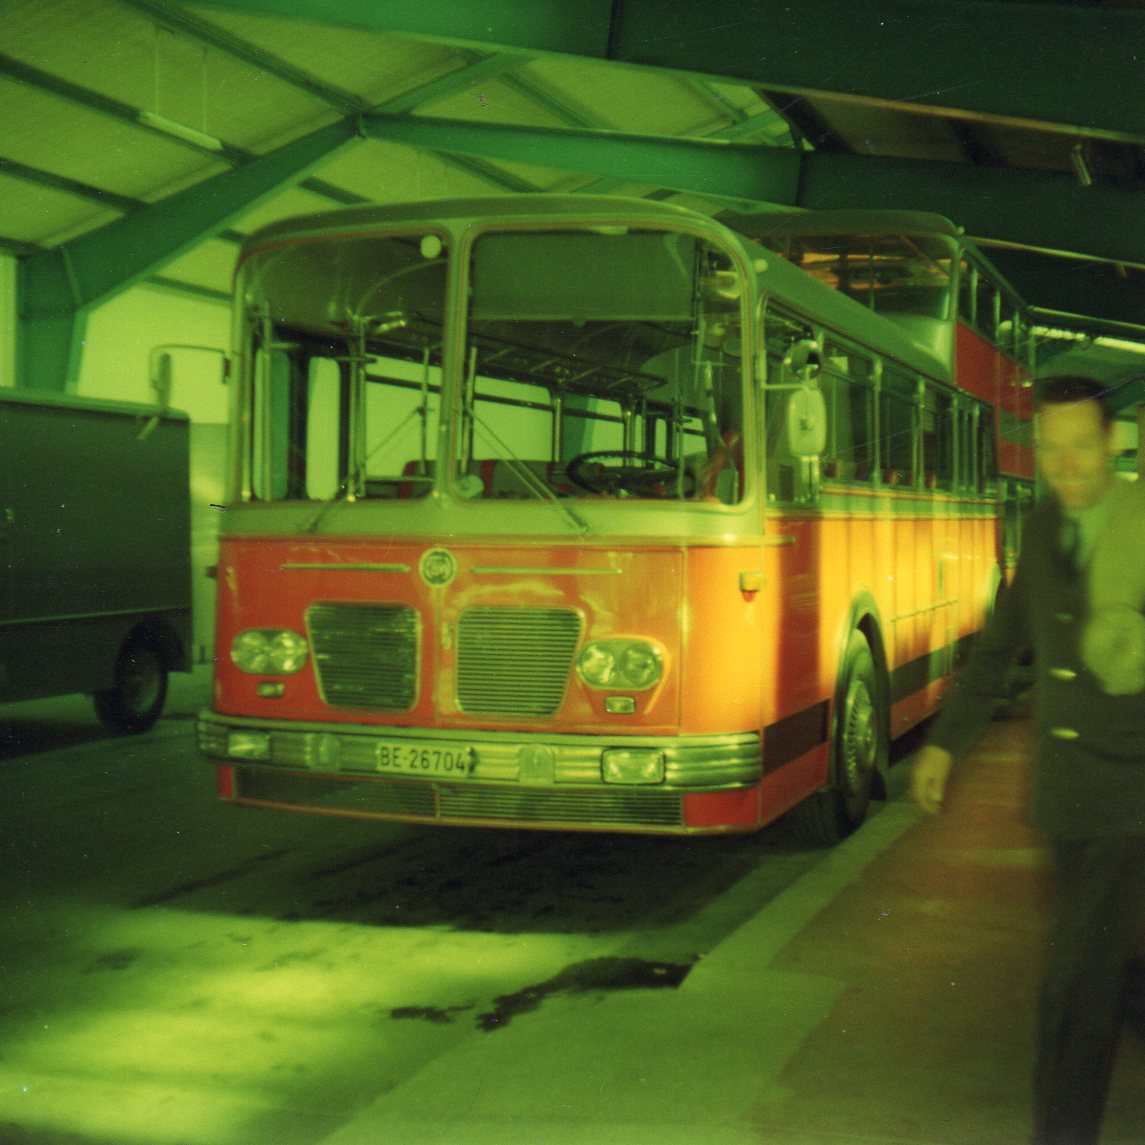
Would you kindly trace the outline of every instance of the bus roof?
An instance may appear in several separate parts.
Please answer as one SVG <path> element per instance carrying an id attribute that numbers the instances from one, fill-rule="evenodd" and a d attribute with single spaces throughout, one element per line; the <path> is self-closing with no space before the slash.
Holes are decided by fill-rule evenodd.
<path id="1" fill-rule="evenodd" d="M 247 249 L 285 238 L 328 233 L 333 234 L 406 224 L 431 226 L 436 222 L 479 220 L 505 221 L 543 216 L 581 218 L 596 216 L 611 218 L 621 214 L 627 221 L 664 221 L 670 218 L 710 221 L 708 217 L 688 208 L 641 198 L 612 195 L 557 195 L 545 193 L 529 193 L 419 201 L 379 206 L 368 206 L 338 209 L 294 217 L 270 224 L 250 234 L 244 245 Z"/>
<path id="2" fill-rule="evenodd" d="M 987 255 L 948 218 L 932 212 L 886 209 L 843 210 L 839 209 L 739 213 L 724 212 L 716 216 L 717 220 L 733 230 L 757 241 L 763 236 L 770 238 L 802 235 L 930 235 L 947 239 L 961 249 L 970 251 L 977 262 L 987 269 L 991 277 L 1015 298 L 1020 299 L 1020 294 Z"/>
<path id="3" fill-rule="evenodd" d="M 923 233 L 947 236 L 962 243 L 967 243 L 960 229 L 946 217 L 932 212 L 866 209 L 862 210 L 814 210 L 740 213 L 724 212 L 716 218 L 731 229 L 754 238 L 764 234 L 770 235 L 812 233 Z"/>
<path id="4" fill-rule="evenodd" d="M 749 233 L 729 226 L 722 217 L 714 219 L 689 208 L 633 197 L 601 195 L 556 195 L 540 193 L 424 201 L 392 205 L 342 209 L 292 218 L 270 224 L 247 237 L 245 252 L 292 239 L 362 233 L 385 227 L 431 226 L 435 223 L 500 222 L 545 218 L 555 225 L 592 219 L 629 225 L 683 223 L 741 247 L 749 264 L 758 263 L 758 249 Z M 918 371 L 950 382 L 951 366 L 905 333 L 901 328 L 778 257 L 766 259 L 766 269 L 756 269 L 762 289 L 792 303 L 803 314 Z M 912 212 L 867 212 L 867 214 L 937 220 L 953 231 L 953 225 L 935 215 Z M 824 212 L 852 216 L 860 212 Z M 808 218 L 822 216 L 805 212 Z"/>

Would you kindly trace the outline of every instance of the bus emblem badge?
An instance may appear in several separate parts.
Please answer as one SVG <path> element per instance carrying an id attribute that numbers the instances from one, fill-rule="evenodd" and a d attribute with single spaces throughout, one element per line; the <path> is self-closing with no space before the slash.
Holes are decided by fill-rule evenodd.
<path id="1" fill-rule="evenodd" d="M 445 587 L 453 581 L 458 571 L 457 560 L 449 550 L 442 548 L 426 550 L 419 561 L 419 572 L 424 582 L 431 587 Z"/>

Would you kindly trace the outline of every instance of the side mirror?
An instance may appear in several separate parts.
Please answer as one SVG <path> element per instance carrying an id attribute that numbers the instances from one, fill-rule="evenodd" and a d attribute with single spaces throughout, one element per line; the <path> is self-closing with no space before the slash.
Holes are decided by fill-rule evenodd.
<path id="1" fill-rule="evenodd" d="M 171 395 L 173 371 L 172 366 L 172 359 L 169 353 L 163 352 L 154 357 L 151 363 L 151 372 L 150 385 L 156 396 L 157 411 L 160 416 L 169 408 Z"/>
<path id="2" fill-rule="evenodd" d="M 153 415 L 137 436 L 137 440 L 143 441 L 152 433 L 170 407 L 173 384 L 173 368 L 172 350 L 205 352 L 219 356 L 223 362 L 222 382 L 226 384 L 227 357 L 224 351 L 216 347 L 193 344 L 166 344 L 153 347 L 149 355 L 149 379 L 151 388 L 155 394 L 156 408 Z"/>
<path id="3" fill-rule="evenodd" d="M 818 376 L 821 365 L 821 354 L 819 344 L 813 339 L 800 339 L 791 345 L 783 360 L 783 368 L 801 382 L 806 383 Z"/>
<path id="4" fill-rule="evenodd" d="M 793 391 L 787 403 L 786 420 L 786 432 L 788 448 L 793 456 L 805 459 L 821 456 L 826 446 L 827 432 L 827 413 L 825 400 L 821 391 L 805 385 Z"/>

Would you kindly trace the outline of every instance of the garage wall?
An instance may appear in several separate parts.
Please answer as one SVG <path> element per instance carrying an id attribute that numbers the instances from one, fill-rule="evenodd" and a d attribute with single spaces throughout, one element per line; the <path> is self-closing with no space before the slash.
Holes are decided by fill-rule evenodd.
<path id="1" fill-rule="evenodd" d="M 0 254 L 0 386 L 15 386 L 16 299 L 16 259 L 11 256 Z"/>
<path id="2" fill-rule="evenodd" d="M 83 396 L 152 403 L 155 396 L 149 385 L 148 358 L 155 346 L 171 343 L 193 344 L 216 348 L 217 354 L 185 350 L 172 350 L 174 382 L 171 405 L 188 413 L 194 423 L 225 423 L 227 416 L 227 394 L 222 382 L 222 354 L 229 342 L 230 310 L 225 304 L 157 287 L 139 286 L 122 294 L 94 310 L 88 321 L 77 392 Z"/>

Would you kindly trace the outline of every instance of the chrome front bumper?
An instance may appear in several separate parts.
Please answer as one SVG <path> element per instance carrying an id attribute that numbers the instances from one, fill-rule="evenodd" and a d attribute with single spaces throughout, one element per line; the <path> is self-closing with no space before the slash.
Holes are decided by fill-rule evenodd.
<path id="1" fill-rule="evenodd" d="M 236 764 L 245 770 L 268 769 L 293 771 L 303 774 L 471 785 L 504 785 L 519 788 L 582 788 L 686 792 L 736 789 L 758 784 L 762 775 L 762 746 L 758 734 L 670 737 L 547 734 L 543 732 L 506 732 L 420 729 L 251 719 L 203 711 L 197 726 L 199 752 L 216 761 Z M 606 752 L 642 751 L 663 753 L 663 779 L 652 785 L 608 783 L 603 775 Z"/>

